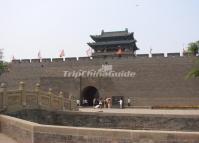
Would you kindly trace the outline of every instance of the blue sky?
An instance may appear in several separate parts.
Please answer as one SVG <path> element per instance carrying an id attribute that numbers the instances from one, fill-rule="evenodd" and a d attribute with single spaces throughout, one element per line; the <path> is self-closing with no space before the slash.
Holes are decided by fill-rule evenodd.
<path id="1" fill-rule="evenodd" d="M 0 48 L 4 50 L 4 60 L 10 61 L 14 55 L 17 58 L 37 58 L 38 51 L 40 51 L 43 58 L 49 58 L 58 57 L 63 48 L 67 57 L 73 57 L 86 56 L 86 51 L 89 47 L 86 43 L 92 41 L 89 35 L 94 34 L 99 34 L 103 28 L 106 31 L 123 30 L 127 27 L 130 32 L 134 32 L 135 37 L 137 40 L 137 46 L 141 49 L 136 53 L 149 53 L 149 49 L 152 48 L 153 53 L 181 52 L 183 48 L 190 42 L 199 40 L 199 0 L 16 0 L 0 0 Z"/>

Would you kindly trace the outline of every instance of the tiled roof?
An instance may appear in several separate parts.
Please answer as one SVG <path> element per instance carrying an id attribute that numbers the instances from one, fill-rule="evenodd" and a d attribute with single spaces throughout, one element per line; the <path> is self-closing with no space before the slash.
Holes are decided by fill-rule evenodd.
<path id="1" fill-rule="evenodd" d="M 134 33 L 129 33 L 128 30 L 124 30 L 126 31 L 118 31 L 106 32 L 102 31 L 101 34 L 102 35 L 91 35 L 91 37 L 99 38 L 106 37 L 113 37 L 126 36 L 133 34 Z"/>

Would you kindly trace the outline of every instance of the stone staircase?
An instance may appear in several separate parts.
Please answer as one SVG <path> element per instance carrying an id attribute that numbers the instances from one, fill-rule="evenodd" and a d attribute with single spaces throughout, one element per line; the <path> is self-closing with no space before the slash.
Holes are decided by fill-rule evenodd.
<path id="1" fill-rule="evenodd" d="M 0 87 L 0 113 L 7 113 L 12 112 L 19 111 L 23 109 L 41 109 L 55 111 L 60 111 L 77 110 L 76 102 L 73 96 L 66 98 L 63 96 L 63 92 L 60 92 L 58 95 L 53 93 L 51 87 L 47 92 L 40 90 L 40 84 L 36 84 L 35 90 L 27 90 L 23 87 L 25 87 L 25 83 L 20 81 L 19 88 L 15 90 L 7 90 L 7 89 L 6 85 L 2 83 Z"/>

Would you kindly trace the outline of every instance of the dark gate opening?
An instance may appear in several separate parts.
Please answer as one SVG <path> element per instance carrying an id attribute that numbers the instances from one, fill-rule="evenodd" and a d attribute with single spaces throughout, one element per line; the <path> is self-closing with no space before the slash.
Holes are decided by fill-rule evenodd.
<path id="1" fill-rule="evenodd" d="M 87 87 L 82 90 L 81 97 L 81 105 L 86 106 L 93 106 L 93 100 L 94 98 L 97 99 L 99 98 L 99 93 L 97 89 L 98 88 L 96 88 L 92 86 L 89 86 Z"/>

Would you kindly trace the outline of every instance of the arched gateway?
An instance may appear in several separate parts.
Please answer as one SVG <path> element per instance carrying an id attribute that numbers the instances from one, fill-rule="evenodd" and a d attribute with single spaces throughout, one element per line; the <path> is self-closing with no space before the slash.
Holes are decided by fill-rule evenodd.
<path id="1" fill-rule="evenodd" d="M 81 104 L 87 106 L 93 106 L 93 99 L 96 98 L 96 99 L 99 98 L 99 93 L 97 89 L 98 88 L 96 88 L 92 86 L 88 86 L 84 88 L 81 93 Z M 87 102 L 88 103 L 84 103 L 83 100 L 86 100 Z"/>

